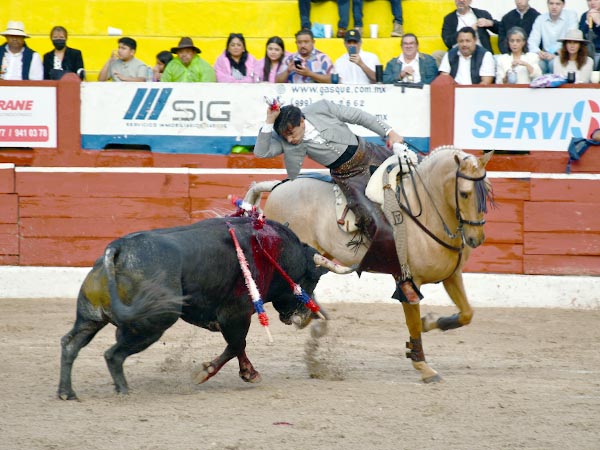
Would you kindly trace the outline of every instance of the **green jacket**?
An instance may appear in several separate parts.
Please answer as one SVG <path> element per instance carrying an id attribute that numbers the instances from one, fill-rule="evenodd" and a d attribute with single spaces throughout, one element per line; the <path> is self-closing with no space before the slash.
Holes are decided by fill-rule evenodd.
<path id="1" fill-rule="evenodd" d="M 216 77 L 215 72 L 212 66 L 198 56 L 195 56 L 189 66 L 184 66 L 180 59 L 176 57 L 167 65 L 161 78 L 161 82 L 216 82 Z"/>

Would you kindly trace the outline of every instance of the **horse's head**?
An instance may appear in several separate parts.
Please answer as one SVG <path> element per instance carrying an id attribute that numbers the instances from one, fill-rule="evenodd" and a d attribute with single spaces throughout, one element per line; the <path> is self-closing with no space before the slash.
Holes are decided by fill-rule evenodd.
<path id="1" fill-rule="evenodd" d="M 487 211 L 487 202 L 493 203 L 491 192 L 491 185 L 487 179 L 485 167 L 494 152 L 487 153 L 480 157 L 476 157 L 467 153 L 461 152 L 454 155 L 457 166 L 455 189 L 456 214 L 465 244 L 473 248 L 482 244 L 486 238 L 483 229 L 485 222 L 484 215 Z"/>

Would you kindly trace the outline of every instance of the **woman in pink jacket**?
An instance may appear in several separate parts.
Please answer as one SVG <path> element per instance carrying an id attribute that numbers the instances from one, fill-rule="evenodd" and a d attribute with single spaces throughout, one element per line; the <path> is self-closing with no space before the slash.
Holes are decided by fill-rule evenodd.
<path id="1" fill-rule="evenodd" d="M 244 38 L 241 33 L 232 33 L 228 36 L 226 49 L 217 59 L 214 66 L 218 82 L 241 83 L 251 83 L 256 82 L 256 77 L 254 71 L 256 60 L 252 55 L 247 52 Z"/>

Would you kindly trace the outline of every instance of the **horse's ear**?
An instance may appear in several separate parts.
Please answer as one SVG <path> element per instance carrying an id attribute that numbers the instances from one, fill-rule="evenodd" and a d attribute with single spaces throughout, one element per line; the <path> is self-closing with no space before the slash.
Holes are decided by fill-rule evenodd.
<path id="1" fill-rule="evenodd" d="M 458 154 L 455 153 L 454 155 L 454 159 L 458 167 L 459 165 L 460 167 L 460 159 L 458 155 Z"/>
<path id="2" fill-rule="evenodd" d="M 481 162 L 482 167 L 485 167 L 493 155 L 494 154 L 494 150 L 493 150 L 486 153 L 484 153 L 484 155 L 479 158 L 480 164 Z"/>

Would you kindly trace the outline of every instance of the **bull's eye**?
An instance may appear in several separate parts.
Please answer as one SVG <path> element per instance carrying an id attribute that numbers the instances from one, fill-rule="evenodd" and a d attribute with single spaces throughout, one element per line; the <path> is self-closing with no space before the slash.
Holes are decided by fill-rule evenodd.
<path id="1" fill-rule="evenodd" d="M 461 190 L 460 195 L 460 197 L 464 199 L 467 199 L 469 197 L 469 193 L 467 192 L 462 192 Z"/>

